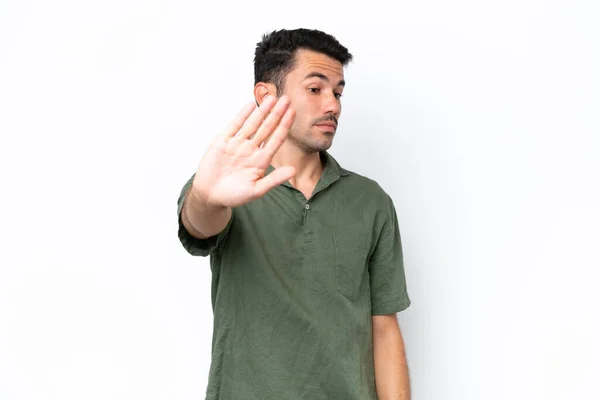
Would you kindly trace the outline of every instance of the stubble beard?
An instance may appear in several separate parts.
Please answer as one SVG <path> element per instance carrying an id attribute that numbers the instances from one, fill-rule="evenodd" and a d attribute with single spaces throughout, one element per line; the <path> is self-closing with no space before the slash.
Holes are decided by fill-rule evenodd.
<path id="1" fill-rule="evenodd" d="M 331 147 L 332 143 L 332 139 L 324 141 L 318 141 L 313 139 L 310 130 L 303 135 L 298 135 L 297 132 L 295 134 L 293 129 L 290 129 L 288 133 L 288 140 L 295 146 L 307 154 L 317 153 L 323 151 L 327 150 Z M 330 133 L 330 137 L 333 138 L 334 133 Z"/>

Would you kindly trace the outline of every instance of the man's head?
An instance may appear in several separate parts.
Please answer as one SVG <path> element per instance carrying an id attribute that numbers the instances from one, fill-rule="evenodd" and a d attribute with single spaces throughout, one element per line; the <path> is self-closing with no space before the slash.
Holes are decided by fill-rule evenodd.
<path id="1" fill-rule="evenodd" d="M 285 95 L 289 97 L 296 112 L 296 117 L 288 138 L 305 152 L 310 153 L 326 150 L 331 146 L 341 111 L 340 98 L 345 85 L 343 68 L 352 60 L 352 55 L 332 36 L 318 30 L 298 29 L 274 31 L 264 36 L 262 41 L 257 44 L 254 61 L 255 81 L 255 99 L 260 103 L 267 94 L 280 96 Z"/>

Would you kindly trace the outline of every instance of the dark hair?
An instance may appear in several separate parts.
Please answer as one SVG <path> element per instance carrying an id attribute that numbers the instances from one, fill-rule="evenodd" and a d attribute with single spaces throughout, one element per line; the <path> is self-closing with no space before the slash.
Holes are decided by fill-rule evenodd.
<path id="1" fill-rule="evenodd" d="M 295 54 L 297 50 L 302 49 L 310 50 L 324 54 L 339 61 L 345 67 L 353 58 L 346 47 L 342 46 L 333 36 L 318 30 L 303 29 L 289 30 L 283 29 L 263 35 L 262 41 L 258 43 L 255 51 L 254 68 L 255 84 L 262 82 L 272 83 L 276 86 L 278 95 L 282 93 L 287 74 L 293 69 L 295 62 Z"/>

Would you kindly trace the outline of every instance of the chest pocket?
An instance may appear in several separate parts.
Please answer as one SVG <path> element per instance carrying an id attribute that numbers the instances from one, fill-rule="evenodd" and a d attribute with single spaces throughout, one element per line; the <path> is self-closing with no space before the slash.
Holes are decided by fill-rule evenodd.
<path id="1" fill-rule="evenodd" d="M 368 238 L 363 235 L 351 233 L 338 233 L 334 235 L 335 257 L 335 279 L 336 289 L 347 298 L 354 301 L 359 297 L 362 281 L 365 279 L 367 271 L 367 261 L 369 249 L 369 245 Z"/>

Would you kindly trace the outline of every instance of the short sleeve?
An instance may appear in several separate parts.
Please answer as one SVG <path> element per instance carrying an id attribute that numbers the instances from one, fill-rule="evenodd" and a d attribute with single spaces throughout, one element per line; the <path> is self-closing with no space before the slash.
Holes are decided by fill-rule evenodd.
<path id="1" fill-rule="evenodd" d="M 372 315 L 394 314 L 404 310 L 410 306 L 411 302 L 408 294 L 404 267 L 402 246 L 397 216 L 393 202 L 388 195 L 388 203 L 387 216 L 375 248 L 369 262 L 369 267 L 371 291 L 371 299 Z"/>
<path id="2" fill-rule="evenodd" d="M 220 247 L 227 237 L 234 217 L 234 211 L 225 229 L 217 235 L 204 239 L 199 239 L 191 235 L 184 226 L 181 218 L 181 214 L 187 193 L 191 187 L 195 174 L 194 174 L 182 188 L 178 201 L 178 206 L 177 210 L 178 216 L 178 236 L 181 243 L 185 250 L 190 254 L 194 256 L 200 256 L 205 257 L 209 255 Z"/>

